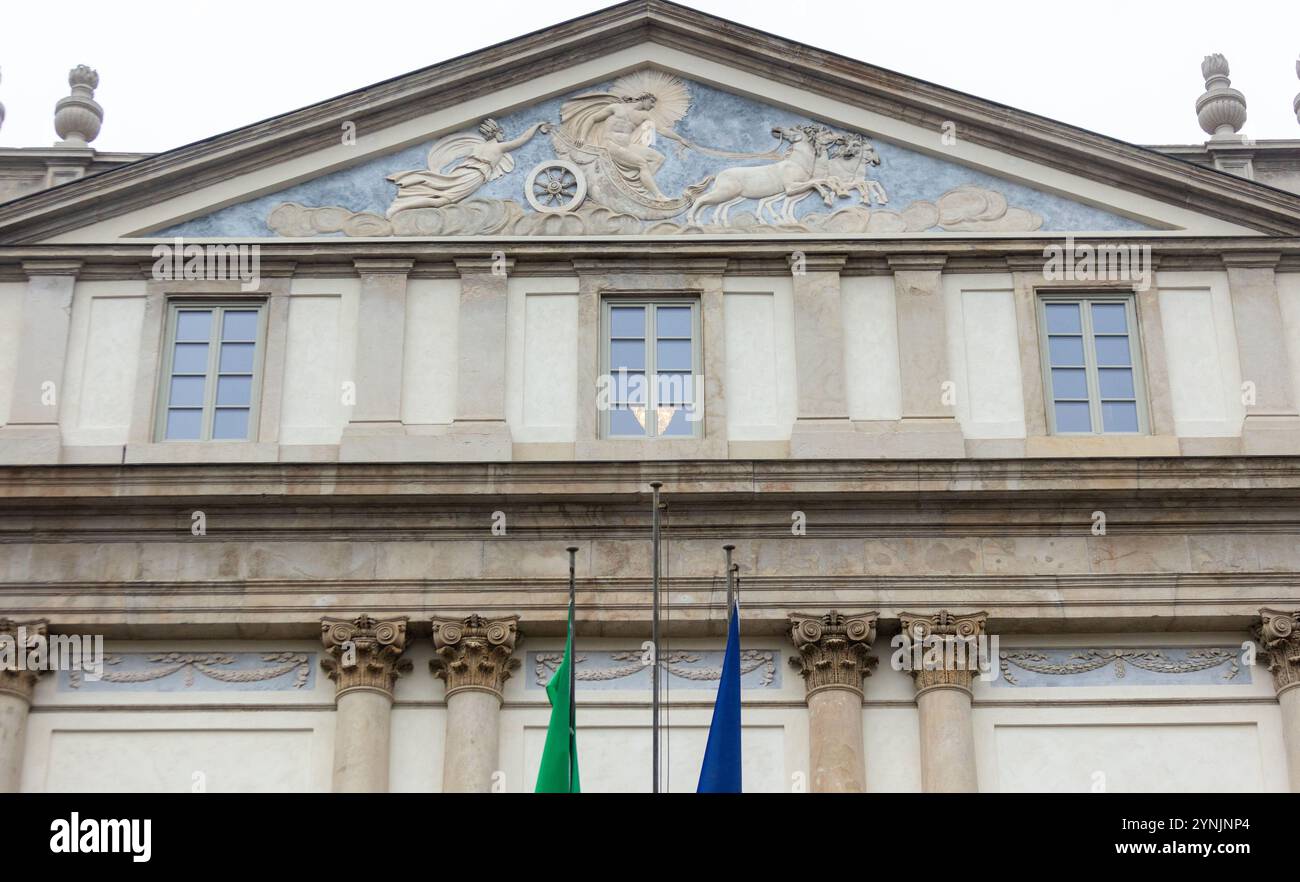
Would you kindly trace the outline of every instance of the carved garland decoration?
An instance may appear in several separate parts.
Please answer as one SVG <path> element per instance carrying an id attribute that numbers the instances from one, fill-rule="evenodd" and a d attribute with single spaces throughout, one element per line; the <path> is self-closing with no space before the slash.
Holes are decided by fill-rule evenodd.
<path id="1" fill-rule="evenodd" d="M 1070 662 L 1052 662 L 1049 657 L 1040 651 L 1030 650 L 1005 651 L 1000 653 L 1000 665 L 1003 677 L 1012 685 L 1018 682 L 1010 669 L 1011 665 L 1039 674 L 1058 676 L 1072 676 L 1114 665 L 1116 678 L 1125 678 L 1127 665 L 1156 673 L 1171 674 L 1188 674 L 1230 663 L 1230 668 L 1222 677 L 1227 680 L 1234 679 L 1240 671 L 1237 653 L 1222 648 L 1190 649 L 1183 661 L 1172 660 L 1160 649 L 1090 649 L 1072 653 Z"/>
<path id="2" fill-rule="evenodd" d="M 632 676 L 647 668 L 641 651 L 611 652 L 611 660 L 628 663 L 617 667 L 585 670 L 580 667 L 576 672 L 576 680 L 590 682 L 610 681 Z M 701 654 L 685 651 L 675 651 L 663 654 L 666 670 L 674 676 L 691 681 L 715 681 L 721 679 L 721 667 L 684 667 L 684 665 L 698 663 L 702 658 Z M 773 651 L 741 650 L 741 676 L 762 668 L 759 684 L 760 688 L 770 686 L 775 679 L 777 654 Z M 536 684 L 545 686 L 563 660 L 563 652 L 540 652 L 534 656 Z M 575 655 L 575 663 L 580 666 L 589 659 L 584 655 Z"/>
<path id="3" fill-rule="evenodd" d="M 199 654 L 168 652 L 148 656 L 147 661 L 159 667 L 142 671 L 105 672 L 99 679 L 112 683 L 138 683 L 159 680 L 184 670 L 184 687 L 189 688 L 194 685 L 196 672 L 208 678 L 225 683 L 246 683 L 266 681 L 278 678 L 296 670 L 297 674 L 292 684 L 293 688 L 301 689 L 307 684 L 310 672 L 310 656 L 305 653 L 283 652 L 260 655 L 263 661 L 275 663 L 271 666 L 242 670 L 223 669 L 216 666 L 234 664 L 237 659 L 233 655 L 210 653 Z M 81 688 L 84 678 L 84 671 L 73 670 L 69 675 L 70 688 Z M 104 659 L 105 665 L 118 665 L 125 659 L 121 655 L 107 655 Z"/>

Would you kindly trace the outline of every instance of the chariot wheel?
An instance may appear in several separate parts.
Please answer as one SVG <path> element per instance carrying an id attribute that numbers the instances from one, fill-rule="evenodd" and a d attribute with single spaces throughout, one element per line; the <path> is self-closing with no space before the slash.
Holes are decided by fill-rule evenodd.
<path id="1" fill-rule="evenodd" d="M 535 210 L 546 213 L 560 213 L 577 209 L 586 197 L 587 185 L 584 174 L 575 164 L 566 160 L 554 159 L 541 162 L 530 172 L 525 182 L 525 194 L 528 201 Z"/>

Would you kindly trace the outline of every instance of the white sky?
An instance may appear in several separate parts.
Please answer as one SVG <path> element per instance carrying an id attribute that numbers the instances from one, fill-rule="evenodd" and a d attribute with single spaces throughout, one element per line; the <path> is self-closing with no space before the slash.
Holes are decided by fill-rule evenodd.
<path id="1" fill-rule="evenodd" d="M 103 150 L 159 151 L 223 132 L 610 5 L 578 0 L 479 0 L 456 3 L 397 0 L 219 0 L 63 0 L 59 3 L 7 0 L 0 16 L 0 100 L 8 113 L 0 134 L 1 146 L 48 146 L 56 140 L 52 122 L 54 102 L 68 93 L 67 70 L 80 62 L 97 69 L 102 82 L 95 96 L 107 113 L 96 147 Z M 1159 0 L 1089 0 L 1056 3 L 1030 0 L 897 0 L 873 3 L 856 0 L 695 0 L 697 8 L 821 48 L 1140 144 L 1203 142 L 1193 105 L 1203 88 L 1198 65 L 1206 53 L 1223 52 L 1231 62 L 1233 86 L 1245 93 L 1250 113 L 1244 132 L 1254 138 L 1300 138 L 1300 126 L 1290 105 L 1300 86 L 1294 67 L 1300 46 L 1300 0 Z"/>

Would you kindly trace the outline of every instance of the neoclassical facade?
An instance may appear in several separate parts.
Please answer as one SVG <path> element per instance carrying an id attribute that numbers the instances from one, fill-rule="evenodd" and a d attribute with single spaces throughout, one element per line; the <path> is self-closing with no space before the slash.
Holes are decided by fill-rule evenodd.
<path id="1" fill-rule="evenodd" d="M 0 641 L 48 644 L 102 637 L 102 669 L 0 670 L 0 791 L 532 791 L 550 714 L 544 687 L 563 659 L 570 546 L 576 546 L 577 743 L 584 791 L 650 790 L 651 482 L 662 482 L 661 634 L 666 789 L 694 790 L 720 672 L 726 621 L 725 544 L 739 563 L 746 791 L 1300 791 L 1300 395 L 1300 194 L 1296 140 L 1243 140 L 1246 103 L 1221 55 L 1205 58 L 1201 146 L 1134 146 L 656 0 L 635 0 L 227 134 L 156 155 L 96 153 L 98 75 L 78 66 L 56 111 L 57 146 L 0 153 L 0 439 Z M 918 667 L 903 648 L 928 643 L 980 646 L 980 664 L 943 654 Z"/>

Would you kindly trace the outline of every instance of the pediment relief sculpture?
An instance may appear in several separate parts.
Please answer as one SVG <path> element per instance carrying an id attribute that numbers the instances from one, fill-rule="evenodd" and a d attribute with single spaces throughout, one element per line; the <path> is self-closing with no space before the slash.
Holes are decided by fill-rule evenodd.
<path id="1" fill-rule="evenodd" d="M 1033 232 L 1045 227 L 1045 209 L 1054 213 L 1055 229 L 1142 229 L 1136 222 L 897 145 L 877 143 L 868 133 L 837 127 L 653 69 L 643 69 L 596 87 L 555 98 L 436 140 L 420 155 L 408 150 L 246 203 L 274 233 L 284 236 L 545 236 L 719 234 L 889 234 L 939 232 Z M 249 210 L 238 214 L 239 229 L 222 220 L 222 212 L 164 231 L 172 234 L 265 235 L 246 228 Z M 427 168 L 410 169 L 419 156 Z"/>

